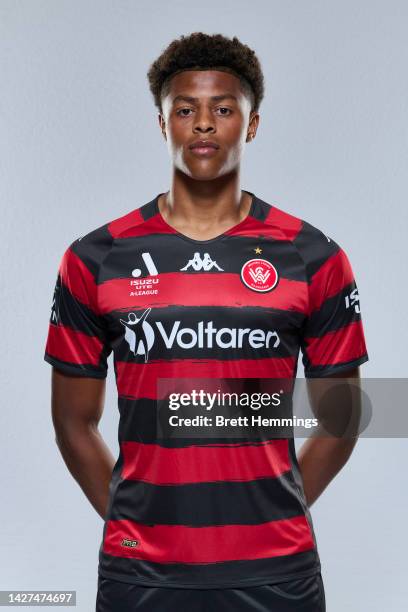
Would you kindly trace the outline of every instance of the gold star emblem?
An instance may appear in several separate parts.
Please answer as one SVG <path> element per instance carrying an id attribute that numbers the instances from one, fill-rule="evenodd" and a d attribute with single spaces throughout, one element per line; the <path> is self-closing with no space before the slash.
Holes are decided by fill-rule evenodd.
<path id="1" fill-rule="evenodd" d="M 254 249 L 256 254 L 258 254 L 262 253 L 262 249 L 258 247 L 255 249 Z"/>

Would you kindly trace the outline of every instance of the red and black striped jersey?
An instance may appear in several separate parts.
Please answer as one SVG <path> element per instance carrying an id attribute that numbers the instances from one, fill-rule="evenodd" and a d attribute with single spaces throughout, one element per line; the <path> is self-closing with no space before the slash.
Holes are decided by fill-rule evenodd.
<path id="1" fill-rule="evenodd" d="M 349 260 L 340 246 L 316 227 L 252 195 L 251 211 L 243 221 L 211 240 L 195 240 L 178 232 L 163 219 L 158 207 L 158 194 L 153 200 L 72 242 L 62 257 L 55 286 L 44 359 L 61 371 L 79 376 L 103 378 L 107 375 L 107 359 L 112 351 L 119 407 L 119 454 L 113 470 L 99 556 L 99 572 L 102 576 L 142 585 L 197 588 L 222 588 L 267 584 L 320 572 L 320 562 L 311 518 L 305 496 L 293 438 L 249 439 L 219 438 L 160 438 L 157 434 L 157 382 L 159 378 L 282 378 L 295 379 L 301 352 L 305 377 L 326 376 L 361 364 L 368 360 L 356 283 Z"/>

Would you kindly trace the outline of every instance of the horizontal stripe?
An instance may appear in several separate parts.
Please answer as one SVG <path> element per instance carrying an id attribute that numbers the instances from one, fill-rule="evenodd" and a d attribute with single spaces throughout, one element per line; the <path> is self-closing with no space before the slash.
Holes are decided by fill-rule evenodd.
<path id="1" fill-rule="evenodd" d="M 115 226 L 110 226 L 110 231 L 114 234 L 116 239 L 124 239 L 134 237 L 140 237 L 150 235 L 157 235 L 176 234 L 177 231 L 164 223 L 159 215 L 156 214 L 140 223 L 130 224 L 126 227 L 124 222 L 122 229 L 120 228 L 118 223 L 118 231 L 115 231 Z M 142 212 L 140 216 L 143 216 Z"/>
<path id="2" fill-rule="evenodd" d="M 276 240 L 284 239 L 295 240 L 302 228 L 303 223 L 301 219 L 284 211 L 273 205 L 267 204 L 268 209 L 268 213 L 265 219 L 265 224 L 272 226 L 273 235 Z"/>
<path id="3" fill-rule="evenodd" d="M 149 524 L 153 523 L 198 526 L 210 525 L 253 524 L 289 518 L 303 513 L 303 508 L 292 473 L 289 471 L 277 477 L 265 477 L 247 481 L 221 481 L 166 485 L 156 485 L 136 480 L 122 480 L 116 488 L 113 508 L 108 518 L 115 519 L 127 519 L 137 522 Z"/>
<path id="4" fill-rule="evenodd" d="M 254 239 L 263 236 L 267 237 L 276 241 L 286 241 L 289 239 L 282 232 L 280 228 L 272 224 L 268 224 L 257 219 L 252 216 L 247 218 L 241 226 L 236 228 L 234 227 L 225 232 L 225 236 L 231 237 L 250 238 Z"/>
<path id="5" fill-rule="evenodd" d="M 293 240 L 300 231 L 302 224 L 302 220 L 264 201 L 251 192 L 245 190 L 252 198 L 250 211 L 243 223 L 237 224 L 225 233 L 231 235 L 236 233 L 246 232 L 250 235 L 260 230 L 266 231 L 276 240 Z M 124 239 L 135 236 L 144 236 L 148 229 L 151 233 L 168 234 L 178 232 L 165 222 L 159 211 L 158 204 L 159 196 L 164 194 L 158 193 L 153 199 L 109 224 L 109 230 L 114 237 Z"/>
<path id="6" fill-rule="evenodd" d="M 317 549 L 313 548 L 297 553 L 258 559 L 242 559 L 235 561 L 229 561 L 210 563 L 157 563 L 146 560 L 126 557 L 113 556 L 103 551 L 101 546 L 99 553 L 99 573 L 109 578 L 135 584 L 149 586 L 204 589 L 215 588 L 229 588 L 276 583 L 317 573 L 321 568 Z"/>
<path id="7" fill-rule="evenodd" d="M 139 480 L 152 484 L 179 484 L 222 481 L 247 481 L 265 477 L 276 477 L 290 469 L 287 440 L 275 439 L 258 445 L 237 447 L 233 444 L 227 445 L 190 446 L 185 448 L 166 448 L 158 445 L 127 441 L 121 443 L 123 458 L 122 478 L 130 480 Z"/>
<path id="8" fill-rule="evenodd" d="M 202 445 L 214 444 L 240 447 L 249 444 L 253 445 L 257 443 L 264 444 L 266 440 L 276 440 L 276 436 L 268 436 L 266 432 L 250 428 L 245 433 L 245 438 L 240 435 L 214 436 L 212 430 L 207 437 L 195 435 L 191 438 L 185 436 L 181 437 L 158 437 L 157 400 L 144 397 L 139 399 L 129 398 L 118 396 L 118 407 L 120 414 L 120 440 L 140 442 L 144 444 L 158 444 L 167 448 L 181 448 L 193 445 L 197 446 Z M 293 382 L 294 378 L 278 380 L 279 384 L 283 384 L 286 390 L 285 383 Z"/>
<path id="9" fill-rule="evenodd" d="M 293 241 L 294 246 L 298 249 L 306 267 L 308 277 L 311 279 L 328 259 L 337 253 L 340 248 L 338 244 L 331 238 L 330 239 L 320 230 L 303 219 L 301 229 Z"/>
<path id="10" fill-rule="evenodd" d="M 103 346 L 99 338 L 90 336 L 81 332 L 62 325 L 56 325 L 50 324 L 49 327 L 47 340 L 45 349 L 48 354 L 62 361 L 69 363 L 78 365 L 82 364 L 99 365 L 101 357 L 103 353 Z"/>
<path id="11" fill-rule="evenodd" d="M 327 377 L 331 375 L 339 375 L 343 372 L 346 377 L 348 371 L 353 370 L 357 367 L 368 361 L 370 356 L 366 353 L 359 358 L 351 360 L 347 362 L 343 362 L 333 366 L 327 366 L 323 365 L 317 366 L 310 366 L 305 369 L 305 377 L 310 378 Z"/>
<path id="12" fill-rule="evenodd" d="M 258 559 L 299 553 L 314 547 L 310 528 L 305 515 L 286 520 L 269 522 L 258 525 L 234 525 L 196 528 L 177 525 L 157 525 L 151 526 L 138 524 L 128 520 L 118 521 L 108 521 L 103 547 L 105 553 L 116 556 L 144 559 L 155 562 L 166 563 L 215 563 L 220 561 Z M 136 539 L 140 544 L 133 549 L 121 545 L 122 539 Z"/>
<path id="13" fill-rule="evenodd" d="M 96 229 L 81 237 L 74 241 L 70 246 L 70 250 L 81 260 L 83 264 L 90 272 L 95 282 L 98 277 L 101 266 L 103 262 L 107 257 L 113 245 L 113 238 L 108 229 L 108 224 L 104 224 Z"/>
<path id="14" fill-rule="evenodd" d="M 62 361 L 52 356 L 45 352 L 44 356 L 44 360 L 49 363 L 57 369 L 67 374 L 76 376 L 96 378 L 101 379 L 106 378 L 107 374 L 107 366 L 103 367 L 102 365 L 97 368 L 89 364 L 73 364 Z"/>
<path id="15" fill-rule="evenodd" d="M 335 254 L 328 258 L 315 274 L 312 279 L 310 286 L 310 313 L 320 308 L 325 300 L 340 293 L 345 287 L 351 284 L 354 280 L 353 272 L 348 259 L 343 250 L 339 249 Z"/>
<path id="16" fill-rule="evenodd" d="M 147 362 L 148 363 L 115 362 L 118 394 L 122 397 L 133 398 L 144 398 L 157 399 L 157 384 L 158 378 L 287 378 L 292 378 L 297 359 L 293 357 L 279 359 L 273 358 L 258 359 L 216 360 L 187 359 Z"/>
<path id="17" fill-rule="evenodd" d="M 308 320 L 304 332 L 305 337 L 316 337 L 321 336 L 330 331 L 335 331 L 345 326 L 350 323 L 361 319 L 361 313 L 356 311 L 354 306 L 346 307 L 346 299 L 356 287 L 355 281 L 345 286 L 340 292 L 324 301 L 318 310 L 313 311 Z M 359 301 L 355 304 L 359 305 Z"/>
<path id="18" fill-rule="evenodd" d="M 101 341 L 105 343 L 107 330 L 106 323 L 103 318 L 99 316 L 88 306 L 82 303 L 72 295 L 68 288 L 64 284 L 59 282 L 60 277 L 58 277 L 55 298 L 55 311 L 51 317 L 51 322 L 55 323 L 58 319 L 58 324 L 89 336 L 97 336 Z"/>
<path id="19" fill-rule="evenodd" d="M 137 208 L 132 210 L 116 219 L 108 223 L 107 227 L 109 232 L 114 239 L 118 238 L 127 232 L 129 228 L 133 228 L 138 226 L 144 222 L 144 217 L 143 219 L 141 208 Z"/>
<path id="20" fill-rule="evenodd" d="M 367 352 L 361 319 L 352 323 L 336 331 L 328 333 L 321 337 L 315 338 L 305 338 L 307 358 L 311 366 L 322 365 L 329 366 L 357 359 Z"/>
<path id="21" fill-rule="evenodd" d="M 125 311 L 117 311 L 109 315 L 112 332 L 110 337 L 120 338 L 124 332 L 124 326 L 121 322 L 140 317 L 145 313 L 147 325 L 151 326 L 149 341 L 148 362 L 170 357 L 174 360 L 183 359 L 206 359 L 237 360 L 250 355 L 257 359 L 273 357 L 278 358 L 297 357 L 299 350 L 299 338 L 296 330 L 301 329 L 306 317 L 300 313 L 257 307 L 208 307 L 169 306 L 162 308 L 154 308 L 147 312 L 141 309 L 132 309 L 129 313 Z M 134 354 L 127 341 L 116 344 L 115 356 L 118 362 L 128 361 L 137 363 L 144 360 L 144 354 Z"/>
<path id="22" fill-rule="evenodd" d="M 69 247 L 64 254 L 60 264 L 59 272 L 62 282 L 72 295 L 83 304 L 89 307 L 95 312 L 98 310 L 95 279 L 91 272 L 76 253 Z"/>
<path id="23" fill-rule="evenodd" d="M 149 277 L 159 281 L 151 285 L 151 289 L 158 290 L 158 294 L 136 295 L 129 295 L 139 290 L 136 285 L 130 285 L 131 279 L 125 278 L 108 281 L 99 286 L 99 312 L 105 314 L 115 310 L 119 303 L 123 309 L 153 306 L 183 305 L 188 306 L 260 306 L 284 310 L 307 311 L 308 297 L 308 287 L 306 282 L 288 280 L 280 277 L 276 287 L 270 291 L 261 294 L 246 287 L 238 274 L 223 273 L 215 274 L 200 273 L 188 274 L 181 272 L 161 274 L 157 277 Z"/>
<path id="24" fill-rule="evenodd" d="M 203 273 L 208 276 L 218 275 L 222 272 L 230 274 L 240 274 L 242 268 L 245 263 L 258 255 L 274 264 L 280 277 L 289 280 L 306 282 L 306 278 L 304 262 L 291 242 L 282 236 L 280 241 L 273 240 L 269 235 L 268 226 L 264 226 L 260 234 L 252 237 L 230 234 L 227 240 L 218 240 L 201 246 L 179 238 L 178 234 L 148 234 L 136 237 L 116 239 L 108 257 L 104 261 L 98 277 L 98 283 L 102 284 L 119 278 L 133 280 L 132 271 L 137 268 L 141 271 L 138 279 L 143 280 L 153 273 L 143 258 L 144 252 L 149 254 L 159 275 L 180 272 L 185 276 Z M 197 251 L 202 259 L 206 252 L 215 264 L 204 270 L 188 264 Z M 261 253 L 256 252 L 257 247 L 261 249 Z"/>

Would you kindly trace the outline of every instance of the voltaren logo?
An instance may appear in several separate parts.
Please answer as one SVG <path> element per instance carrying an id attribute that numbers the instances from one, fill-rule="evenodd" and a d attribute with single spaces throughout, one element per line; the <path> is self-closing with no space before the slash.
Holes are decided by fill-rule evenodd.
<path id="1" fill-rule="evenodd" d="M 125 328 L 125 339 L 134 355 L 141 354 L 145 356 L 145 363 L 148 359 L 148 353 L 154 341 L 154 331 L 150 324 L 145 320 L 151 309 L 151 308 L 146 309 L 139 318 L 135 313 L 131 312 L 128 313 L 128 320 L 119 319 L 120 321 Z"/>
<path id="2" fill-rule="evenodd" d="M 223 327 L 218 329 L 212 321 L 199 321 L 195 328 L 189 327 L 183 327 L 180 320 L 174 321 L 170 330 L 165 328 L 161 321 L 153 322 L 154 328 L 146 319 L 152 308 L 147 308 L 139 318 L 134 312 L 128 312 L 128 320 L 119 319 L 125 329 L 125 339 L 134 355 L 144 355 L 146 363 L 148 359 L 148 354 L 154 343 L 157 332 L 167 349 L 172 349 L 175 344 L 179 348 L 186 350 L 197 348 L 243 349 L 248 346 L 253 349 L 264 348 L 277 348 L 280 344 L 280 338 L 276 330 L 265 330 L 258 328 L 237 328 Z"/>

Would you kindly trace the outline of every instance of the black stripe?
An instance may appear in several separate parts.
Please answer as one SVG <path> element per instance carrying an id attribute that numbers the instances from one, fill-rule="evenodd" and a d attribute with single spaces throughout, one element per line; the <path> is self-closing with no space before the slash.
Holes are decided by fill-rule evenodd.
<path id="1" fill-rule="evenodd" d="M 251 192 L 247 192 L 253 196 L 253 200 L 251 216 L 252 216 L 258 220 L 263 222 L 267 218 L 270 213 L 272 206 L 255 195 Z"/>
<path id="2" fill-rule="evenodd" d="M 318 310 L 315 310 L 310 316 L 304 334 L 305 339 L 312 337 L 321 337 L 330 332 L 335 331 L 351 323 L 361 319 L 361 313 L 355 311 L 355 307 L 350 304 L 346 308 L 346 298 L 357 287 L 354 280 L 335 295 L 326 299 Z M 359 305 L 359 301 L 355 304 Z"/>
<path id="3" fill-rule="evenodd" d="M 227 236 L 209 244 L 198 245 L 182 240 L 175 234 L 164 234 L 151 233 L 144 235 L 116 239 L 109 255 L 104 261 L 99 274 L 98 283 L 123 278 L 132 279 L 132 270 L 138 267 L 141 271 L 140 279 L 147 277 L 149 273 L 142 258 L 142 253 L 148 252 L 151 256 L 159 274 L 176 272 L 193 276 L 198 273 L 203 274 L 204 270 L 196 270 L 190 265 L 185 271 L 180 270 L 186 266 L 193 257 L 195 252 L 199 252 L 202 258 L 207 251 L 211 258 L 222 270 L 221 272 L 215 265 L 204 273 L 219 275 L 221 287 L 223 273 L 231 273 L 240 274 L 243 265 L 252 258 L 264 258 L 276 266 L 279 278 L 306 282 L 305 266 L 298 252 L 290 240 L 274 240 L 270 234 L 271 229 L 266 223 L 264 230 L 260 230 L 258 237 L 236 236 Z M 261 255 L 254 252 L 258 246 L 262 249 Z"/>
<path id="4" fill-rule="evenodd" d="M 289 555 L 284 555 L 261 559 L 189 564 L 185 563 L 158 563 L 141 560 L 109 555 L 103 552 L 101 543 L 99 554 L 99 572 L 103 575 L 119 580 L 136 584 L 145 582 L 149 586 L 173 586 L 179 588 L 215 588 L 221 585 L 225 588 L 242 585 L 273 583 L 300 577 L 320 571 L 320 559 L 316 549 Z"/>
<path id="5" fill-rule="evenodd" d="M 344 362 L 340 362 L 336 364 L 324 365 L 317 365 L 315 366 L 305 365 L 305 378 L 314 378 L 328 376 L 332 374 L 337 373 L 344 371 L 345 374 L 349 370 L 354 368 L 366 362 L 369 358 L 367 352 L 364 355 L 356 359 Z"/>
<path id="6" fill-rule="evenodd" d="M 176 438 L 158 438 L 157 420 L 156 411 L 156 400 L 145 398 L 137 399 L 118 396 L 118 407 L 120 415 L 119 436 L 119 441 L 127 441 L 140 442 L 146 444 L 157 444 L 164 447 L 173 448 L 184 448 L 193 445 L 207 446 L 223 444 L 227 445 L 236 444 L 243 446 L 261 444 L 266 440 L 274 440 L 277 438 L 268 436 L 266 431 L 248 428 L 244 435 L 238 438 L 230 437 L 222 437 L 200 438 L 198 435 L 193 438 L 184 437 Z"/>
<path id="7" fill-rule="evenodd" d="M 297 248 L 305 264 L 309 281 L 311 278 L 330 257 L 337 253 L 340 248 L 338 244 L 332 239 L 328 241 L 324 233 L 309 223 L 302 220 L 302 224 L 301 229 L 293 241 L 294 246 Z"/>
<path id="8" fill-rule="evenodd" d="M 103 318 L 95 314 L 92 309 L 75 298 L 62 281 L 59 273 L 58 275 L 54 291 L 55 299 L 55 306 L 51 313 L 50 322 L 56 322 L 54 317 L 57 317 L 58 323 L 71 328 L 76 331 L 79 331 L 89 336 L 98 337 L 104 344 L 107 340 L 107 334 Z"/>
<path id="9" fill-rule="evenodd" d="M 161 194 L 157 194 L 153 199 L 146 203 L 141 206 L 140 205 L 139 211 L 144 221 L 145 221 L 157 214 L 158 210 L 157 205 L 159 195 L 163 195 Z"/>
<path id="10" fill-rule="evenodd" d="M 101 365 L 99 370 L 95 368 L 94 364 L 76 364 L 68 362 L 62 361 L 51 355 L 46 352 L 44 354 L 44 360 L 54 366 L 59 370 L 67 374 L 71 374 L 75 376 L 91 377 L 98 378 L 105 378 L 107 375 L 107 369 Z"/>
<path id="11" fill-rule="evenodd" d="M 186 525 L 195 527 L 220 525 L 243 524 L 254 525 L 265 522 L 290 518 L 304 514 L 292 473 L 290 471 L 278 477 L 268 477 L 245 482 L 236 482 L 228 481 L 170 485 L 156 485 L 134 480 L 123 480 L 117 488 L 113 507 L 109 520 L 130 520 L 146 524 Z"/>
<path id="12" fill-rule="evenodd" d="M 78 256 L 93 275 L 96 283 L 100 282 L 98 279 L 99 270 L 101 264 L 107 256 L 113 244 L 113 238 L 108 229 L 108 224 L 99 227 L 73 242 L 70 247 L 73 252 Z"/>
<path id="13" fill-rule="evenodd" d="M 298 357 L 299 330 L 305 321 L 305 315 L 295 311 L 256 307 L 184 306 L 178 305 L 161 308 L 155 307 L 147 314 L 146 321 L 153 327 L 154 341 L 149 351 L 149 361 L 162 358 L 168 353 L 172 359 L 189 359 L 193 358 L 219 360 L 255 359 L 271 357 L 279 358 Z M 252 336 L 252 346 L 249 341 L 249 332 L 242 336 L 242 347 L 217 347 L 213 334 L 212 347 L 207 346 L 205 331 L 203 346 L 198 347 L 198 326 L 201 321 L 205 330 L 207 323 L 213 321 L 213 329 L 261 329 L 264 333 L 264 341 L 253 343 L 257 335 Z M 125 328 L 121 321 L 128 321 L 128 311 L 114 311 L 105 317 L 109 320 L 110 335 L 115 345 L 115 356 L 118 361 L 140 363 L 144 362 L 144 355 L 134 355 L 124 338 Z M 234 333 L 224 332 L 221 336 L 222 342 L 227 345 L 231 343 Z M 136 309 L 128 310 L 139 317 L 145 309 Z M 170 338 L 174 338 L 172 346 L 168 348 L 165 341 L 170 342 Z M 176 340 L 177 332 L 184 347 L 180 346 Z M 197 335 L 197 344 L 189 345 Z M 235 332 L 236 343 L 238 341 L 238 332 Z M 266 343 L 268 331 L 270 334 Z"/>

